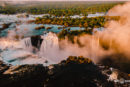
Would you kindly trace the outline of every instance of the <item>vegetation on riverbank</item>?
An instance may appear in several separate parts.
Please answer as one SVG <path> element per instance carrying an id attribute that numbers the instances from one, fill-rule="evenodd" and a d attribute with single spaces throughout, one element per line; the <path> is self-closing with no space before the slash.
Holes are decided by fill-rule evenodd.
<path id="1" fill-rule="evenodd" d="M 76 26 L 77 27 L 82 27 L 89 28 L 87 27 L 92 28 L 97 28 L 104 27 L 105 22 L 109 20 L 118 20 L 119 18 L 119 16 L 104 16 L 94 17 L 88 18 L 85 16 L 81 18 L 74 18 L 68 17 L 64 18 L 54 17 L 48 16 L 44 16 L 42 17 L 37 17 L 35 21 L 36 24 L 49 24 L 64 25 L 66 27 L 70 27 L 68 26 L 72 27 Z"/>
<path id="2" fill-rule="evenodd" d="M 74 25 L 77 20 L 79 23 L 83 23 L 84 24 L 79 24 L 78 28 L 79 27 L 84 27 L 84 29 L 82 30 L 73 30 L 73 31 L 68 28 L 69 29 L 63 29 L 58 35 L 58 37 L 61 41 L 61 39 L 65 39 L 67 37 L 69 41 L 72 41 L 70 42 L 74 43 L 74 37 L 76 36 L 80 36 L 86 34 L 93 34 L 93 29 L 96 28 L 100 28 L 105 26 L 106 22 L 111 21 L 109 20 L 114 20 L 118 21 L 120 17 L 118 16 L 110 16 L 112 17 L 106 16 L 107 17 L 104 16 L 102 17 L 98 17 L 90 18 L 86 18 L 76 19 L 68 18 L 68 21 L 71 21 L 75 20 L 75 22 L 71 22 L 72 24 L 69 26 L 74 26 Z M 67 21 L 65 21 L 65 25 L 66 23 Z M 78 41 L 77 41 L 78 43 L 80 42 Z M 65 20 L 64 18 L 63 20 Z"/>
<path id="3" fill-rule="evenodd" d="M 41 17 L 36 18 L 36 19 L 35 23 L 38 24 L 51 24 L 64 25 L 66 27 L 71 26 L 72 27 L 76 26 L 81 27 L 90 27 L 92 28 L 97 27 L 103 27 L 104 25 L 105 17 L 97 17 L 89 18 L 85 17 L 81 18 L 71 18 L 69 17 L 65 18 L 61 18 L 53 17 L 53 18 L 49 16 L 45 16 L 43 17 L 39 18 Z"/>

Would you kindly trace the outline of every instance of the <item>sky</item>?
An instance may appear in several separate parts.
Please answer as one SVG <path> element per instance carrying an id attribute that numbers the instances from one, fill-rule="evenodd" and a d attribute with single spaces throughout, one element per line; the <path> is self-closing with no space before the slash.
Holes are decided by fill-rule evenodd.
<path id="1" fill-rule="evenodd" d="M 1 1 L 130 1 L 130 0 L 0 0 Z"/>

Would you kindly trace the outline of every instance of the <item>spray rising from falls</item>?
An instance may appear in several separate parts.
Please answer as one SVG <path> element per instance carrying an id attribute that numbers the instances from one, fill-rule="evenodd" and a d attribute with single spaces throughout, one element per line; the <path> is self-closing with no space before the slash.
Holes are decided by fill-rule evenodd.
<path id="1" fill-rule="evenodd" d="M 22 40 L 13 40 L 6 38 L 7 39 L 3 38 L 3 41 L 1 38 L 0 44 L 1 52 L 1 56 L 4 61 L 8 63 L 15 64 L 13 65 L 20 64 L 30 64 L 39 63 L 44 64 L 45 60 L 44 58 L 39 58 L 38 55 L 35 54 L 31 51 L 33 51 L 33 47 L 32 47 L 30 38 L 26 38 Z"/>
<path id="2" fill-rule="evenodd" d="M 19 38 L 20 39 L 12 38 L 1 38 L 0 41 L 1 57 L 7 62 L 14 64 L 21 64 L 40 63 L 44 64 L 46 62 L 44 61 L 49 61 L 49 63 L 55 63 L 54 58 L 52 60 L 51 57 L 55 55 L 55 50 L 56 51 L 59 50 L 58 37 L 57 38 L 56 34 L 49 32 L 51 33 L 46 34 L 42 36 L 28 37 L 23 39 Z M 10 37 L 9 35 L 8 37 Z M 54 55 L 52 55 L 53 53 Z M 12 37 L 12 34 L 11 35 Z M 52 56 L 49 56 L 50 55 Z"/>
<path id="3" fill-rule="evenodd" d="M 50 62 L 51 63 L 57 63 L 63 60 L 69 56 L 79 56 L 81 55 L 87 57 L 96 57 L 93 54 L 95 47 L 97 47 L 96 43 L 95 38 L 92 37 L 88 35 L 86 39 L 88 42 L 87 46 L 86 46 L 82 48 L 77 45 L 79 44 L 73 44 L 69 42 L 68 41 L 68 40 L 61 41 L 59 42 L 57 35 L 54 33 L 49 32 L 49 33 L 46 34 L 41 36 L 41 38 L 38 36 L 31 38 L 33 37 L 30 37 L 18 40 L 10 39 L 9 38 L 3 39 L 2 43 L 4 42 L 4 40 L 6 41 L 7 45 L 3 44 L 1 44 L 1 47 L 5 47 L 3 48 L 3 52 L 1 53 L 4 60 L 14 62 L 20 64 L 26 63 L 30 63 L 31 58 L 32 59 L 39 60 L 39 59 L 44 61 L 45 62 L 46 60 Z M 28 59 L 28 61 L 24 62 L 23 61 Z M 9 54 L 8 56 L 4 56 L 7 54 Z M 39 62 L 40 61 L 36 62 L 39 63 Z M 34 44 L 35 43 L 37 44 Z M 40 43 L 42 44 L 39 44 Z"/>
<path id="4" fill-rule="evenodd" d="M 58 62 L 69 56 L 82 56 L 90 58 L 96 63 L 100 62 L 105 59 L 111 59 L 112 62 L 113 60 L 114 65 L 124 69 L 124 65 L 126 66 L 129 68 L 128 66 L 130 65 L 130 46 L 129 48 L 130 40 L 130 15 L 129 17 L 130 11 L 127 9 L 130 8 L 130 4 L 129 2 L 122 5 L 118 5 L 113 8 L 109 11 L 107 15 L 110 16 L 120 16 L 120 19 L 117 21 L 112 20 L 108 22 L 108 23 L 103 31 L 100 31 L 92 35 L 86 35 L 79 37 L 78 36 L 78 40 L 80 40 L 81 44 L 85 46 L 81 47 L 77 44 L 73 44 L 71 43 L 66 39 L 63 41 L 57 42 L 58 40 L 56 39 L 55 43 L 59 43 L 60 48 L 57 49 L 55 48 L 45 52 L 45 54 L 44 53 L 45 50 L 43 50 L 39 51 L 43 53 L 44 54 L 43 57 L 46 54 L 46 57 L 51 59 L 52 60 L 56 62 Z M 77 37 L 75 37 L 75 42 L 77 39 Z M 42 48 L 44 45 L 45 44 L 42 44 Z M 53 36 L 52 34 L 52 36 L 56 38 L 56 36 Z M 110 61 L 109 64 L 112 64 Z M 45 42 L 43 41 L 43 43 L 47 43 Z M 106 63 L 105 61 L 102 62 Z M 52 43 L 54 43 L 53 40 Z M 50 44 L 49 47 L 51 47 Z M 48 40 L 47 38 L 46 40 Z M 125 64 L 123 65 L 121 64 Z M 61 49 L 62 48 L 64 49 Z"/>

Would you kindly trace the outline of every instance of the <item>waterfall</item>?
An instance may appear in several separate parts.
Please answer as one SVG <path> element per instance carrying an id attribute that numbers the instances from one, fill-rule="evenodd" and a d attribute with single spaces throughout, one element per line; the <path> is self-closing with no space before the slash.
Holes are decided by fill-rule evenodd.
<path id="1" fill-rule="evenodd" d="M 49 65 L 50 62 L 50 64 L 55 63 L 56 59 L 59 54 L 58 55 L 59 49 L 59 45 L 58 38 L 56 34 L 49 32 L 51 33 L 48 33 L 44 35 L 40 36 L 42 38 L 35 38 L 38 40 L 31 41 L 31 37 L 29 37 L 22 39 L 18 40 L 8 39 L 10 40 L 6 39 L 1 39 L 0 42 L 1 42 L 0 45 L 0 49 L 2 50 L 0 58 L 1 56 L 3 60 L 8 63 L 15 64 L 13 65 L 20 64 L 33 64 L 37 63 L 44 64 L 47 59 Z M 38 47 L 40 47 L 39 49 L 32 45 L 32 42 L 37 44 L 40 45 L 39 42 L 39 40 L 40 40 L 43 39 L 42 43 L 41 41 L 41 46 Z M 37 41 L 38 43 L 36 43 Z M 35 49 L 35 53 L 34 51 Z"/>
<path id="2" fill-rule="evenodd" d="M 25 39 L 21 40 L 20 44 L 21 43 L 23 49 L 27 50 L 31 52 L 33 49 L 31 42 L 31 38 L 29 36 L 28 38 L 23 38 Z"/>
<path id="3" fill-rule="evenodd" d="M 41 57 L 43 56 L 47 58 L 52 61 L 55 61 L 55 57 L 57 57 L 57 54 L 54 53 L 57 53 L 59 50 L 59 43 L 57 35 L 51 32 L 48 33 L 43 36 L 42 37 L 43 41 L 42 42 L 39 54 Z"/>
<path id="4" fill-rule="evenodd" d="M 0 57 L 2 57 L 2 58 L 5 62 L 10 63 L 14 65 L 21 64 L 35 64 L 39 63 L 40 64 L 44 64 L 44 63 L 46 60 L 46 58 L 42 57 L 44 56 L 40 57 L 39 58 L 38 54 L 33 52 L 34 48 L 32 45 L 31 40 L 31 38 L 29 37 L 27 38 L 21 39 L 18 41 L 11 40 L 7 40 L 5 39 L 1 41 L 1 45 L 4 46 L 4 47 L 1 53 Z"/>
<path id="5" fill-rule="evenodd" d="M 43 39 L 43 41 L 41 45 L 40 51 L 45 52 L 50 52 L 51 50 L 58 50 L 59 49 L 59 45 L 58 38 L 56 35 L 56 34 L 49 32 L 51 33 L 48 33 L 42 37 Z M 55 52 L 56 51 L 54 51 L 54 52 Z"/>

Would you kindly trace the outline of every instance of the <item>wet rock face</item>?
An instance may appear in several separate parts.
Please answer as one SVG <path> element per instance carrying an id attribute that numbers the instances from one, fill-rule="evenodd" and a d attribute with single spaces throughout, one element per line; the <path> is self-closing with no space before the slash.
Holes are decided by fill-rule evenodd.
<path id="1" fill-rule="evenodd" d="M 32 46 L 36 47 L 36 48 L 40 49 L 41 44 L 43 40 L 41 37 L 42 36 L 37 35 L 39 36 L 32 36 L 31 39 Z"/>
<path id="2" fill-rule="evenodd" d="M 8 28 L 11 24 L 12 23 L 9 23 L 1 25 L 3 26 L 3 29 Z"/>
<path id="3" fill-rule="evenodd" d="M 5 29 L 8 28 L 10 28 L 8 27 L 12 24 L 10 23 L 6 23 L 8 24 L 2 24 L 2 28 L 0 28 L 0 32 Z"/>

